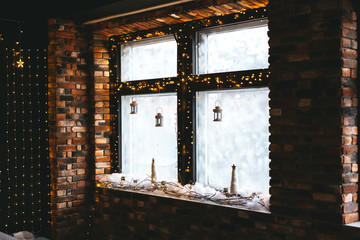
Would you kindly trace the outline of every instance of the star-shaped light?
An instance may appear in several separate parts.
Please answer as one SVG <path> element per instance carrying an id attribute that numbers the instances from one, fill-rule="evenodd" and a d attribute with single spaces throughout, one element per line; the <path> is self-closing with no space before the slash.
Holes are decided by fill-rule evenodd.
<path id="1" fill-rule="evenodd" d="M 22 59 L 18 59 L 20 60 L 16 62 L 17 64 L 18 69 L 19 68 L 23 68 L 24 66 L 24 61 L 23 63 Z"/>

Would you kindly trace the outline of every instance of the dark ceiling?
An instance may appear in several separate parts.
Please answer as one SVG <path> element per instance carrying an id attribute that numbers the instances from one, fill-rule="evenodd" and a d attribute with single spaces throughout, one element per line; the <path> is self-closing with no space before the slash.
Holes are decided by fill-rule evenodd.
<path id="1" fill-rule="evenodd" d="M 69 15 L 74 14 L 81 11 L 90 9 L 116 2 L 116 0 L 87 0 L 72 0 L 74 1 L 69 0 L 47 1 L 7 1 L 7 3 L 2 5 L 0 9 L 0 18 L 13 19 L 24 21 L 45 20 L 49 18 L 56 17 L 60 17 Z"/>
<path id="2" fill-rule="evenodd" d="M 83 10 L 95 8 L 113 2 L 112 0 L 103 0 L 93 1 L 77 0 L 69 1 L 71 0 L 49 1 L 44 2 L 42 1 L 20 1 L 12 0 L 7 2 L 0 7 L 0 33 L 2 36 L 1 46 L 9 47 L 11 48 L 16 47 L 16 42 L 19 42 L 20 38 L 19 30 L 23 30 L 23 34 L 21 36 L 22 47 L 26 47 L 45 48 L 47 45 L 47 19 L 54 17 L 60 17 L 78 12 Z"/>
<path id="3" fill-rule="evenodd" d="M 35 21 L 33 20 L 41 21 L 50 18 L 63 18 L 81 21 L 87 21 L 112 15 L 124 13 L 172 2 L 181 2 L 178 0 L 68 0 L 48 1 L 44 2 L 38 1 L 19 1 L 13 0 L 8 2 L 0 7 L 0 18 L 20 20 L 23 21 Z"/>
<path id="4" fill-rule="evenodd" d="M 268 0 L 66 0 L 48 1 L 12 0 L 7 2 L 0 7 L 0 33 L 3 39 L 2 44 L 9 46 L 19 41 L 19 31 L 21 28 L 24 32 L 22 38 L 22 42 L 28 44 L 30 48 L 36 46 L 47 47 L 47 19 L 52 18 L 70 19 L 82 23 L 107 17 L 147 9 L 159 6 L 172 5 L 168 3 L 178 4 L 188 2 L 194 2 L 194 6 L 198 6 L 196 2 L 201 2 L 201 6 L 208 4 L 218 4 L 220 8 L 205 9 L 205 16 L 223 14 L 229 12 L 258 7 L 268 4 Z M 198 15 L 196 12 L 191 15 L 184 15 L 184 21 L 188 21 L 188 18 L 198 19 L 202 14 Z M 166 19 L 177 22 L 182 21 L 176 17 L 167 16 L 163 21 L 167 24 Z M 223 3 L 228 3 L 230 5 L 222 6 Z"/>
<path id="5" fill-rule="evenodd" d="M 43 47 L 47 46 L 47 19 L 52 18 L 56 18 L 69 19 L 81 22 L 97 19 L 109 16 L 133 11 L 167 3 L 176 1 L 178 0 L 69 0 L 45 1 L 32 1 L 12 0 L 7 2 L 0 7 L 0 33 L 4 40 L 1 44 L 12 47 L 19 39 L 19 29 L 21 28 L 24 33 L 22 37 L 23 47 L 26 43 L 31 47 Z"/>

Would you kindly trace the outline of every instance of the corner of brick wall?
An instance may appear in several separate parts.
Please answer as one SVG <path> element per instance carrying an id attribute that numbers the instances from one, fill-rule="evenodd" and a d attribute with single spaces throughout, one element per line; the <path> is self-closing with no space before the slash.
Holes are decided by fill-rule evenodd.
<path id="1" fill-rule="evenodd" d="M 111 165 L 110 162 L 110 85 L 109 74 L 110 76 L 109 65 L 110 57 L 108 36 L 95 32 L 93 35 L 92 48 L 91 48 L 93 56 L 93 69 L 94 87 L 93 91 L 94 109 L 94 118 L 95 142 L 95 181 L 97 181 L 106 174 L 110 174 Z"/>
<path id="2" fill-rule="evenodd" d="M 89 216 L 93 195 L 91 186 L 93 174 L 91 173 L 93 158 L 91 151 L 91 131 L 89 124 L 89 89 L 90 80 L 89 75 L 88 61 L 89 56 L 88 49 L 87 30 L 77 26 L 74 22 L 55 19 L 48 20 L 49 32 L 49 104 L 50 146 L 51 176 L 51 239 L 85 239 L 89 229 Z"/>
<path id="3" fill-rule="evenodd" d="M 341 71 L 341 89 L 342 97 L 341 101 L 342 125 L 342 146 L 341 150 L 342 170 L 342 181 L 343 183 L 341 188 L 342 198 L 342 212 L 343 214 L 342 223 L 350 223 L 359 220 L 358 207 L 357 198 L 358 200 L 358 144 L 357 140 L 358 132 L 357 122 L 358 106 L 358 92 L 357 88 L 358 82 L 357 76 L 358 64 L 357 60 L 358 56 L 357 27 L 357 14 L 350 0 L 343 0 L 342 2 L 343 14 L 341 20 L 341 40 L 340 44 L 341 52 Z"/>
<path id="4" fill-rule="evenodd" d="M 272 214 L 332 223 L 348 223 L 358 220 L 356 201 L 357 197 L 357 129 L 355 120 L 357 115 L 356 62 L 355 46 L 356 26 L 353 13 L 345 14 L 344 9 L 348 8 L 342 0 L 316 1 L 271 0 L 268 6 L 269 17 L 270 55 L 269 61 L 271 74 L 270 86 L 270 98 L 271 116 L 270 120 L 271 196 L 271 210 Z"/>

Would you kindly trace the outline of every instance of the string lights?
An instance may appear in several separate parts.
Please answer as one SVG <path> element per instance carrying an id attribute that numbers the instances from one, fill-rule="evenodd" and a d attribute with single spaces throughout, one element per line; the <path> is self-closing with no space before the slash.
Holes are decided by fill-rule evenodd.
<path id="1" fill-rule="evenodd" d="M 23 30 L 21 28 L 20 23 L 18 24 L 19 30 L 19 39 L 16 43 L 16 47 L 19 48 L 15 50 L 15 49 L 13 50 L 17 58 L 14 58 L 14 61 L 16 61 L 16 65 L 14 65 L 18 68 L 22 68 L 24 67 L 24 63 L 22 55 L 23 55 L 22 52 L 23 51 L 22 46 L 22 38 Z"/>
<path id="2" fill-rule="evenodd" d="M 6 57 L 5 55 L 6 61 L 6 113 L 6 153 L 7 151 L 6 158 L 6 167 L 5 171 L 7 174 L 5 178 L 4 178 L 6 182 L 10 183 L 10 156 L 9 135 L 9 131 L 10 113 L 10 96 L 11 92 L 10 83 L 10 72 L 9 55 L 9 51 L 6 47 L 5 51 Z M 6 192 L 2 195 L 7 197 L 8 198 L 4 200 L 8 203 L 11 202 L 12 195 L 10 189 L 11 191 L 11 188 L 9 184 L 6 188 L 4 187 L 0 187 L 0 190 L 4 188 Z M 5 222 L 4 223 L 4 228 L 7 229 L 10 221 L 11 211 L 11 205 L 7 204 L 7 218 Z M 1 183 L 0 186 L 4 186 L 4 183 Z M 2 179 L 1 177 L 0 180 Z"/>
<path id="3" fill-rule="evenodd" d="M 193 107 L 192 103 L 195 98 L 195 92 L 199 91 L 221 89 L 233 89 L 247 87 L 259 87 L 268 85 L 270 72 L 266 69 L 209 74 L 196 75 L 193 71 L 193 33 L 203 28 L 235 23 L 257 19 L 264 22 L 267 15 L 266 8 L 258 8 L 260 9 L 249 10 L 223 16 L 220 16 L 178 24 L 167 27 L 118 36 L 113 36 L 109 38 L 109 42 L 111 50 L 110 77 L 111 81 L 110 86 L 110 90 L 111 101 L 110 105 L 111 113 L 111 129 L 112 133 L 111 146 L 113 155 L 111 159 L 111 166 L 112 172 L 118 172 L 121 161 L 119 164 L 119 144 L 120 140 L 119 131 L 119 121 L 117 120 L 119 115 L 119 96 L 124 95 L 133 95 L 135 91 L 139 94 L 144 94 L 160 92 L 177 92 L 178 96 L 178 168 L 180 179 L 183 184 L 193 180 L 195 177 L 193 158 L 194 133 L 193 116 Z M 148 38 L 163 36 L 166 35 L 173 35 L 177 43 L 178 49 L 177 68 L 178 70 L 177 77 L 147 80 L 145 81 L 121 81 L 121 77 L 119 71 L 118 61 L 121 48 L 121 44 L 132 41 L 137 41 Z"/>
<path id="4" fill-rule="evenodd" d="M 0 192 L 1 204 L 6 207 L 0 209 L 2 217 L 0 219 L 0 231 L 10 233 L 26 229 L 35 233 L 48 234 L 50 225 L 49 207 L 50 203 L 50 182 L 48 150 L 47 144 L 48 140 L 47 111 L 47 52 L 40 50 L 23 50 L 20 44 L 16 44 L 17 49 L 9 48 L 1 49 L 0 62 L 5 63 L 0 65 L 0 77 L 5 80 L 4 93 L 6 92 L 4 112 L 5 110 L 5 147 L 6 155 L 0 167 Z M 22 64 L 20 68 L 17 62 L 21 60 Z"/>

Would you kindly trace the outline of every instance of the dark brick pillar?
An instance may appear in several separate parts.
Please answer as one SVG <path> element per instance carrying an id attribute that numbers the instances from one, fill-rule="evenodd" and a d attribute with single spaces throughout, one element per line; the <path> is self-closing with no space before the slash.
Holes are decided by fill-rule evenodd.
<path id="1" fill-rule="evenodd" d="M 343 213 L 342 223 L 349 223 L 359 220 L 357 199 L 358 185 L 358 150 L 357 139 L 358 131 L 357 124 L 358 92 L 357 88 L 358 82 L 357 75 L 358 66 L 357 62 L 358 56 L 357 27 L 357 15 L 353 6 L 349 0 L 342 1 L 343 14 L 341 20 L 341 39 L 340 43 L 341 53 L 341 65 L 342 69 L 341 78 L 341 89 L 342 95 L 341 104 L 342 116 L 341 120 L 342 126 L 342 149 L 341 153 L 342 173 L 342 186 L 341 190 L 342 198 L 342 215 Z"/>
<path id="2" fill-rule="evenodd" d="M 110 174 L 110 137 L 109 139 L 110 131 L 110 96 L 109 61 L 110 57 L 108 48 L 109 42 L 109 37 L 95 32 L 93 35 L 92 48 L 91 46 L 93 57 L 93 69 L 94 67 L 93 76 L 94 81 L 93 88 L 93 96 L 94 104 L 93 102 L 94 112 L 93 125 L 95 132 L 94 146 L 95 148 L 95 180 L 99 180 L 104 174 Z"/>
<path id="3" fill-rule="evenodd" d="M 89 228 L 89 213 L 93 197 L 91 185 L 93 174 L 89 169 L 93 169 L 93 152 L 90 148 L 91 144 L 91 131 L 89 120 L 89 86 L 92 79 L 88 77 L 89 68 L 87 63 L 89 51 L 86 30 L 82 29 L 72 22 L 52 19 L 49 22 L 49 106 L 50 142 L 51 180 L 51 193 L 52 205 L 51 217 L 52 239 L 85 239 Z"/>
<path id="4" fill-rule="evenodd" d="M 357 93 L 355 81 L 357 68 L 356 15 L 347 1 L 333 0 L 300 1 L 296 0 L 271 0 L 268 6 L 269 15 L 270 59 L 271 82 L 270 86 L 271 128 L 270 146 L 271 170 L 271 214 L 336 223 L 348 223 L 358 220 L 357 207 L 357 133 L 356 120 Z"/>

